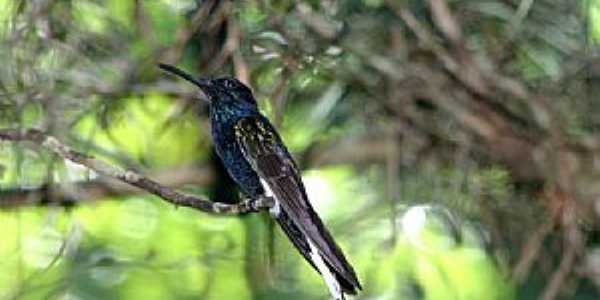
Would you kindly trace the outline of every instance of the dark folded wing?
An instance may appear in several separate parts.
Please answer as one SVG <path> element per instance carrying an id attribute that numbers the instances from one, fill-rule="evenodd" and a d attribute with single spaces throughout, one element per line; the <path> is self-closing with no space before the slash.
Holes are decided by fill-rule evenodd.
<path id="1" fill-rule="evenodd" d="M 354 292 L 354 288 L 361 288 L 354 271 L 312 207 L 308 200 L 302 181 L 295 163 L 272 126 L 265 118 L 257 117 L 251 117 L 240 120 L 235 126 L 236 138 L 241 147 L 245 157 L 261 179 L 270 189 L 281 208 L 294 225 L 288 227 L 296 227 L 314 243 L 327 264 L 341 281 L 342 285 L 347 292 Z M 300 243 L 299 248 L 304 256 L 310 261 L 306 252 L 300 248 L 304 245 Z"/>

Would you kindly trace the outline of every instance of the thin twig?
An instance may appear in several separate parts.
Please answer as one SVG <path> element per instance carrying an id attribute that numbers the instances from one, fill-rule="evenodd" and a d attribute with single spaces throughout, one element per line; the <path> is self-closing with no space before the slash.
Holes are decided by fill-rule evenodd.
<path id="1" fill-rule="evenodd" d="M 557 270 L 553 273 L 549 282 L 544 290 L 543 294 L 541 295 L 540 300 L 552 300 L 557 298 L 565 281 L 570 273 L 571 273 L 577 257 L 577 248 L 569 244 L 563 255 L 560 263 Z"/>
<path id="2" fill-rule="evenodd" d="M 544 223 L 536 229 L 529 239 L 522 248 L 519 257 L 519 259 L 513 268 L 512 273 L 512 277 L 515 282 L 522 284 L 528 277 L 532 267 L 538 257 L 544 241 L 555 225 L 554 221 Z"/>
<path id="3" fill-rule="evenodd" d="M 273 200 L 268 197 L 262 197 L 258 199 L 246 199 L 237 204 L 228 204 L 211 201 L 202 197 L 189 195 L 181 193 L 169 187 L 164 186 L 140 174 L 130 170 L 124 170 L 97 159 L 92 156 L 81 153 L 74 150 L 62 143 L 56 138 L 36 129 L 0 129 L 0 140 L 12 141 L 16 142 L 27 141 L 33 142 L 46 148 L 61 157 L 65 159 L 86 167 L 102 175 L 114 178 L 121 181 L 144 190 L 178 206 L 190 207 L 204 212 L 216 214 L 239 214 L 248 213 L 270 208 L 273 204 Z"/>

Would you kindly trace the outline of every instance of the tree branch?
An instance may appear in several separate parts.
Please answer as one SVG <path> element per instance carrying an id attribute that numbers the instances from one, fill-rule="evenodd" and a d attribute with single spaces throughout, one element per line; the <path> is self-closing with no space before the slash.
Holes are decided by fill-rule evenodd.
<path id="1" fill-rule="evenodd" d="M 46 183 L 39 186 L 22 188 L 22 187 L 4 189 L 0 191 L 0 209 L 10 209 L 21 206 L 42 205 L 65 206 L 76 205 L 83 202 L 87 202 L 114 197 L 120 197 L 142 193 L 145 191 L 122 181 L 109 177 L 100 177 L 92 180 L 61 183 Z M 146 176 L 154 179 L 163 185 L 174 188 L 189 184 L 199 186 L 205 186 L 211 184 L 214 179 L 213 171 L 207 167 L 187 167 L 157 170 Z"/>
<path id="2" fill-rule="evenodd" d="M 146 191 L 114 177 L 100 177 L 93 180 L 77 182 L 71 182 L 50 184 L 46 183 L 36 187 L 18 188 L 12 188 L 0 190 L 0 209 L 10 209 L 21 206 L 38 205 L 52 205 L 65 206 L 76 205 L 83 202 L 95 201 L 101 198 L 117 197 L 137 194 Z M 317 143 L 302 152 L 296 154 L 301 166 L 305 168 L 316 168 L 326 166 L 344 164 L 379 164 L 384 163 L 387 148 L 394 142 L 392 137 L 386 136 L 369 136 L 348 138 L 327 143 Z M 163 185 L 171 188 L 175 188 L 187 185 L 206 186 L 212 184 L 215 179 L 212 168 L 206 166 L 202 167 L 183 166 L 170 169 L 155 170 L 145 176 L 153 179 Z M 0 135 L 7 134 L 6 130 L 0 129 Z M 8 139 L 2 135 L 0 139 L 15 140 L 12 138 Z M 103 149 L 95 147 L 95 151 Z M 361 147 L 366 144 L 371 147 Z"/>
<path id="3" fill-rule="evenodd" d="M 94 171 L 99 174 L 113 178 L 144 190 L 178 206 L 190 207 L 204 212 L 216 214 L 240 214 L 254 212 L 272 207 L 273 203 L 272 198 L 264 197 L 257 199 L 246 199 L 237 204 L 229 204 L 214 202 L 198 196 L 186 195 L 135 172 L 130 170 L 124 170 L 97 159 L 93 157 L 74 150 L 62 143 L 56 138 L 36 129 L 0 129 L 0 140 L 19 142 L 26 141 L 32 142 L 45 147 L 52 152 L 65 159 L 86 167 Z"/>

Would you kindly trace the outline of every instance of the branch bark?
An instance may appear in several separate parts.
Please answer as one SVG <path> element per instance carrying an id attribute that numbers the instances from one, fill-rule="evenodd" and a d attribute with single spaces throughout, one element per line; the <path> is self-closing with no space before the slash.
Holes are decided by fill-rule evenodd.
<path id="1" fill-rule="evenodd" d="M 145 192 L 136 187 L 110 177 L 99 177 L 92 180 L 62 183 L 47 183 L 36 187 L 18 188 L 11 188 L 0 190 L 0 209 L 10 209 L 22 206 L 50 205 L 55 206 L 67 206 L 76 205 L 83 202 L 87 202 L 96 201 L 100 199 L 108 199 L 112 197 L 121 197 Z M 147 176 L 155 180 L 168 187 L 175 188 L 186 185 L 205 186 L 211 184 L 214 180 L 213 170 L 208 167 L 193 167 L 189 166 L 170 169 L 164 169 L 153 172 Z"/>
<path id="2" fill-rule="evenodd" d="M 62 158 L 83 166 L 101 175 L 113 178 L 146 191 L 157 196 L 166 201 L 176 205 L 193 208 L 207 213 L 227 215 L 255 212 L 272 207 L 273 201 L 271 198 L 265 197 L 257 199 L 245 199 L 241 202 L 237 204 L 229 204 L 214 202 L 202 197 L 184 194 L 161 184 L 140 174 L 130 170 L 125 170 L 107 163 L 85 154 L 74 150 L 62 143 L 58 139 L 39 130 L 35 129 L 0 129 L 0 140 L 19 142 L 29 141 L 44 147 Z"/>
<path id="3" fill-rule="evenodd" d="M 93 180 L 87 181 L 50 184 L 27 188 L 13 188 L 0 190 L 0 209 L 10 209 L 22 206 L 49 205 L 62 206 L 78 205 L 78 203 L 94 201 L 104 198 L 124 196 L 142 193 L 146 189 L 141 189 L 117 178 L 109 176 L 110 177 L 99 177 Z M 327 143 L 318 143 L 295 155 L 303 168 L 307 169 L 340 164 L 354 164 L 358 165 L 373 164 L 381 164 L 385 162 L 387 148 L 394 144 L 393 137 L 383 135 L 381 136 L 370 136 L 356 137 L 349 139 L 337 140 Z M 214 182 L 214 170 L 208 166 L 192 167 L 191 165 L 169 169 L 156 170 L 146 176 L 170 188 L 177 188 L 185 185 L 208 186 Z M 0 129 L 0 140 L 16 141 L 14 136 L 6 137 L 12 129 Z M 361 145 L 371 145 L 365 148 Z"/>

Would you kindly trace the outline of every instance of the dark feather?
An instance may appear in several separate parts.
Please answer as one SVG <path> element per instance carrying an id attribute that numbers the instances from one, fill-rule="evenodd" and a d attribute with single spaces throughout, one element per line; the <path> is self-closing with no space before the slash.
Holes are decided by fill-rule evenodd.
<path id="1" fill-rule="evenodd" d="M 261 178 L 268 184 L 281 207 L 282 213 L 277 217 L 279 224 L 302 255 L 315 267 L 314 263 L 310 258 L 310 249 L 308 245 L 307 238 L 315 245 L 327 265 L 338 280 L 344 292 L 354 294 L 361 288 L 354 271 L 312 207 L 308 199 L 297 167 L 272 125 L 263 117 L 247 117 L 238 121 L 234 128 L 237 141 L 246 159 Z"/>

